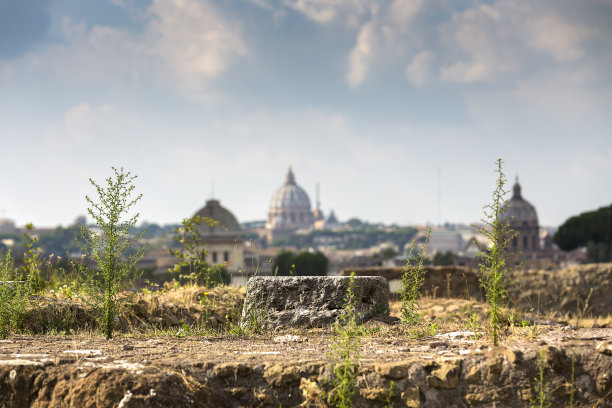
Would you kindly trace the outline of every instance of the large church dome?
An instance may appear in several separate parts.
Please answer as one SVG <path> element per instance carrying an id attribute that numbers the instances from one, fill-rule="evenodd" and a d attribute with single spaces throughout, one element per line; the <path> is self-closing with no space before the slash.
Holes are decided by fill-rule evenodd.
<path id="1" fill-rule="evenodd" d="M 266 225 L 267 229 L 277 231 L 276 235 L 277 237 L 290 235 L 300 229 L 307 229 L 312 228 L 314 219 L 309 198 L 306 192 L 296 183 L 294 175 L 290 167 L 285 179 L 285 182 L 273 195 L 270 201 L 267 224 Z"/>
<path id="2" fill-rule="evenodd" d="M 308 195 L 301 187 L 296 184 L 292 170 L 289 168 L 285 182 L 274 194 L 270 202 L 270 209 L 297 208 L 302 208 L 310 210 L 310 201 Z"/>

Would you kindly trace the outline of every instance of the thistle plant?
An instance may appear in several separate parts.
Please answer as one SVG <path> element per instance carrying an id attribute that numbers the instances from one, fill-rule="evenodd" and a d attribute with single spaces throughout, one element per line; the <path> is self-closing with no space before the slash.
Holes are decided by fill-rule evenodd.
<path id="1" fill-rule="evenodd" d="M 507 250 L 509 242 L 519 234 L 511 228 L 507 219 L 503 217 L 503 213 L 508 209 L 505 198 L 508 192 L 505 188 L 506 178 L 502 170 L 503 159 L 498 159 L 496 172 L 498 176 L 491 203 L 484 206 L 482 224 L 479 228 L 479 232 L 489 240 L 490 244 L 488 250 L 482 249 L 477 253 L 481 273 L 480 284 L 484 288 L 487 301 L 490 305 L 490 324 L 493 334 L 493 342 L 496 347 L 499 342 L 498 330 L 502 319 L 502 307 L 507 297 L 507 276 L 509 272 L 508 261 L 511 255 Z"/>
<path id="2" fill-rule="evenodd" d="M 26 308 L 28 306 L 31 289 L 28 281 L 20 281 L 21 275 L 20 271 L 15 266 L 10 251 L 0 257 L 0 338 L 4 339 L 13 331 L 17 330 L 22 323 Z"/>
<path id="3" fill-rule="evenodd" d="M 410 325 L 415 325 L 419 323 L 420 319 L 418 311 L 418 300 L 421 294 L 421 289 L 424 282 L 424 270 L 423 265 L 425 257 L 425 253 L 428 245 L 431 232 L 431 228 L 429 228 L 425 240 L 419 253 L 413 257 L 416 243 L 414 239 L 411 244 L 406 264 L 402 270 L 402 275 L 401 280 L 402 284 L 402 288 L 400 292 L 400 297 L 402 302 L 401 311 L 401 318 L 404 323 Z"/>
<path id="4" fill-rule="evenodd" d="M 82 262 L 79 266 L 79 272 L 87 298 L 93 308 L 100 327 L 107 339 L 111 339 L 116 319 L 123 303 L 118 294 L 132 285 L 136 277 L 135 265 L 142 258 L 145 247 L 137 244 L 144 232 L 134 236 L 129 233 L 137 221 L 139 214 L 130 215 L 132 207 L 141 199 L 142 194 L 133 198 L 133 191 L 135 187 L 132 183 L 136 177 L 129 172 L 124 172 L 123 168 L 117 169 L 113 167 L 114 177 L 106 178 L 106 186 L 100 186 L 90 178 L 90 182 L 96 190 L 97 201 L 86 195 L 86 200 L 89 204 L 88 212 L 98 227 L 98 232 L 80 224 L 80 237 L 76 239 L 82 251 L 97 264 L 96 270 Z"/>
<path id="5" fill-rule="evenodd" d="M 336 336 L 332 336 L 332 350 L 330 356 L 334 365 L 334 382 L 333 380 L 334 392 L 332 399 L 335 407 L 344 408 L 352 407 L 353 403 L 352 399 L 355 392 L 355 382 L 357 370 L 357 365 L 356 363 L 359 358 L 359 349 L 361 342 L 362 331 L 360 326 L 357 321 L 356 302 L 354 294 L 355 276 L 353 271 L 350 276 L 343 312 L 335 325 Z"/>

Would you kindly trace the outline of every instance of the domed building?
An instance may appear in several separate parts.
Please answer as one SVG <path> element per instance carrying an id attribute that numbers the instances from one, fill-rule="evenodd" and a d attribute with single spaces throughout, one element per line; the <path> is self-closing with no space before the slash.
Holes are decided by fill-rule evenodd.
<path id="1" fill-rule="evenodd" d="M 311 209 L 310 200 L 306 192 L 296 183 L 294 175 L 290 167 L 284 184 L 274 193 L 270 202 L 266 228 L 268 231 L 268 240 L 270 243 L 275 239 L 288 237 L 294 234 L 299 230 L 307 230 L 313 228 L 314 216 Z"/>
<path id="2" fill-rule="evenodd" d="M 206 205 L 194 214 L 194 216 L 206 217 L 218 222 L 212 226 L 205 222 L 199 227 L 203 244 L 208 253 L 207 263 L 215 265 L 225 263 L 229 273 L 236 272 L 243 261 L 244 237 L 241 226 L 234 215 L 228 210 L 220 205 L 218 200 L 211 199 L 206 201 Z"/>
<path id="3" fill-rule="evenodd" d="M 517 177 L 513 190 L 513 196 L 504 206 L 503 219 L 508 220 L 511 228 L 519 233 L 509 244 L 509 250 L 513 252 L 531 253 L 540 250 L 539 243 L 539 226 L 537 214 L 534 206 L 524 199 L 521 194 L 521 188 Z"/>

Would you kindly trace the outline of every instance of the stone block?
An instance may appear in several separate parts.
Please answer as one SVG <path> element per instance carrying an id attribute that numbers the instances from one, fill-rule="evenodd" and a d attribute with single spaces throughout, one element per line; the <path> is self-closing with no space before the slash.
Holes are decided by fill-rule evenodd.
<path id="1" fill-rule="evenodd" d="M 266 277 L 251 277 L 247 284 L 247 293 L 242 313 L 242 321 L 243 327 L 253 321 L 252 316 L 257 316 L 265 327 L 322 327 L 331 325 L 341 316 L 344 309 L 350 277 L 340 276 L 321 277 L 317 276 L 283 277 Z M 353 291 L 356 309 L 356 316 L 360 322 L 364 322 L 379 314 L 388 314 L 388 283 L 384 277 L 355 277 Z"/>

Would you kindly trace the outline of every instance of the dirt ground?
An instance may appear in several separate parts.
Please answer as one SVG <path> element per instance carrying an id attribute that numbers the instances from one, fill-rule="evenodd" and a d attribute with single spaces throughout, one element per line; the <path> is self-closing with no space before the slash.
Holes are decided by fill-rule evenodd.
<path id="1" fill-rule="evenodd" d="M 329 329 L 289 330 L 253 336 L 236 336 L 222 330 L 193 333 L 179 326 L 162 331 L 119 333 L 110 341 L 84 331 L 70 335 L 17 335 L 0 342 L 0 407 L 182 407 L 333 406 L 333 376 L 330 356 L 333 332 Z M 583 320 L 580 328 L 567 321 L 555 321 L 542 316 L 526 316 L 502 329 L 502 347 L 492 347 L 484 322 L 486 306 L 470 299 L 425 298 L 419 304 L 424 315 L 421 327 L 407 329 L 388 316 L 368 322 L 358 351 L 354 406 L 439 407 L 518 407 L 538 403 L 537 378 L 541 370 L 545 386 L 545 399 L 555 406 L 612 407 L 612 328 L 606 327 L 608 321 Z M 399 316 L 399 302 L 391 303 L 391 315 Z"/>

